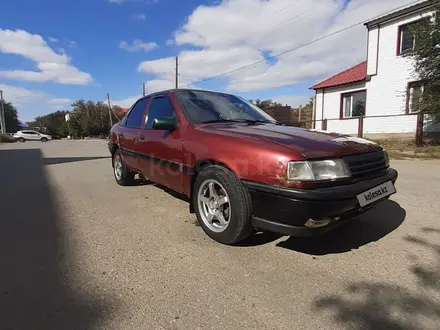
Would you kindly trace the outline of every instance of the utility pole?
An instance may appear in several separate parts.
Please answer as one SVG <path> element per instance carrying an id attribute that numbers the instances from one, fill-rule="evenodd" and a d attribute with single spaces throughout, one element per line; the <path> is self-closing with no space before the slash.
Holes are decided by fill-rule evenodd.
<path id="1" fill-rule="evenodd" d="M 145 82 L 143 82 L 142 87 L 142 93 L 144 97 L 146 94 L 146 86 Z"/>
<path id="2" fill-rule="evenodd" d="M 6 128 L 4 107 L 3 92 L 4 91 L 0 90 L 0 101 L 1 105 L 0 110 L 0 118 L 1 132 L 4 134 L 6 134 Z"/>
<path id="3" fill-rule="evenodd" d="M 112 115 L 111 110 L 111 106 L 109 93 L 107 93 L 107 99 L 109 111 L 110 125 L 111 126 L 113 126 Z"/>
<path id="4" fill-rule="evenodd" d="M 178 56 L 176 56 L 176 61 L 175 76 L 175 88 L 178 89 L 178 74 L 179 76 L 178 69 Z"/>

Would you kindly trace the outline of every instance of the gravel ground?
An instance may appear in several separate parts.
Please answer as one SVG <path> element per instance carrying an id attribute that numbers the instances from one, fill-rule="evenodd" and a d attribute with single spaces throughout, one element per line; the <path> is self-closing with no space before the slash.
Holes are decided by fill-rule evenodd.
<path id="1" fill-rule="evenodd" d="M 28 142 L 0 146 L 0 329 L 338 329 L 440 329 L 440 161 L 395 161 L 391 164 L 399 170 L 398 193 L 360 218 L 328 235 L 312 239 L 287 238 L 271 234 L 256 234 L 240 246 L 234 247 L 221 245 L 208 238 L 196 223 L 195 216 L 189 213 L 187 203 L 158 187 L 147 184 L 121 188 L 114 180 L 106 141 L 53 141 L 45 144 Z"/>

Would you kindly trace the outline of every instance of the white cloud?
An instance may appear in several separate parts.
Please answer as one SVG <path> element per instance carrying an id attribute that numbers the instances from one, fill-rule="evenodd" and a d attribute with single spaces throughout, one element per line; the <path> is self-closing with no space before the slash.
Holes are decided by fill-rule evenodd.
<path id="1" fill-rule="evenodd" d="M 131 96 L 124 99 L 116 100 L 111 100 L 111 104 L 114 105 L 119 106 L 122 108 L 129 108 L 143 95 L 138 95 L 136 96 Z M 107 100 L 103 100 L 103 103 L 104 101 L 107 105 Z"/>
<path id="2" fill-rule="evenodd" d="M 59 41 L 58 39 L 53 37 L 49 37 L 48 40 L 51 42 L 55 43 Z"/>
<path id="3" fill-rule="evenodd" d="M 165 43 L 165 44 L 169 46 L 174 44 L 174 40 L 172 39 L 167 39 Z"/>
<path id="4" fill-rule="evenodd" d="M 0 52 L 7 54 L 14 54 L 23 56 L 35 62 L 39 71 L 13 70 L 0 70 L 0 77 L 34 82 L 41 82 L 52 81 L 64 84 L 69 84 L 86 85 L 92 82 L 92 76 L 88 73 L 82 72 L 74 66 L 70 64 L 71 60 L 64 51 L 60 54 L 51 49 L 41 36 L 36 34 L 31 34 L 23 30 L 4 30 L 0 29 Z"/>
<path id="5" fill-rule="evenodd" d="M 125 0 L 106 0 L 110 3 L 121 4 L 125 2 Z"/>
<path id="6" fill-rule="evenodd" d="M 141 13 L 139 14 L 137 14 L 133 15 L 133 19 L 140 20 L 146 20 L 146 15 Z"/>
<path id="7" fill-rule="evenodd" d="M 77 43 L 74 41 L 69 41 L 69 47 L 72 48 L 76 48 L 77 47 Z"/>
<path id="8" fill-rule="evenodd" d="M 12 86 L 4 84 L 0 84 L 0 88 L 3 92 L 4 100 L 7 102 L 11 102 L 15 105 L 20 105 L 29 101 L 41 99 L 46 97 L 46 94 L 42 92 L 29 90 L 21 87 Z"/>
<path id="9" fill-rule="evenodd" d="M 48 93 L 37 90 L 32 90 L 20 87 L 3 84 L 0 84 L 0 90 L 3 90 L 3 95 L 6 102 L 11 102 L 17 109 L 20 119 L 25 122 L 33 120 L 36 116 L 40 116 L 61 109 L 69 109 L 72 101 L 68 98 L 60 98 L 54 97 Z"/>
<path id="10" fill-rule="evenodd" d="M 160 80 L 151 80 L 146 82 L 146 95 L 159 91 L 175 88 L 175 84 L 174 77 L 172 80 L 171 78 L 167 80 L 166 79 Z M 122 99 L 111 100 L 111 105 L 118 105 L 123 108 L 128 108 L 132 106 L 138 99 L 143 96 L 139 93 L 138 95 L 130 96 L 126 98 Z M 189 83 L 185 80 L 182 80 L 184 84 Z M 106 103 L 108 100 L 102 100 Z"/>
<path id="11" fill-rule="evenodd" d="M 174 33 L 174 42 L 178 45 L 191 46 L 194 50 L 186 50 L 179 53 L 180 73 L 190 80 L 195 81 L 215 76 L 258 61 L 263 63 L 226 75 L 227 89 L 233 91 L 255 91 L 291 85 L 310 80 L 319 80 L 366 59 L 366 29 L 363 25 L 268 61 L 267 57 L 302 46 L 323 36 L 414 1 L 410 0 L 351 0 L 345 8 L 343 0 L 299 0 L 294 3 L 290 0 L 224 0 L 216 5 L 202 5 L 196 8 L 187 19 L 185 24 Z M 141 62 L 137 70 L 155 75 L 157 80 L 169 80 L 173 72 L 173 58 L 163 58 L 155 60 Z"/>
<path id="12" fill-rule="evenodd" d="M 131 44 L 125 41 L 121 41 L 119 45 L 120 48 L 130 52 L 134 52 L 143 50 L 147 52 L 154 49 L 158 47 L 157 43 L 155 42 L 146 42 L 136 39 L 138 40 L 134 40 Z"/>

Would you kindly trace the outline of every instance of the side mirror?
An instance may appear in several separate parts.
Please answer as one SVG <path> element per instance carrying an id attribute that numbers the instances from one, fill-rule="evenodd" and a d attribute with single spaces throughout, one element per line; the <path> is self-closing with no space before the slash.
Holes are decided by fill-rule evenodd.
<path id="1" fill-rule="evenodd" d="M 152 128 L 158 130 L 164 130 L 171 131 L 175 130 L 176 126 L 175 123 L 175 119 L 172 117 L 163 117 L 161 118 L 155 118 L 153 121 L 153 123 Z"/>

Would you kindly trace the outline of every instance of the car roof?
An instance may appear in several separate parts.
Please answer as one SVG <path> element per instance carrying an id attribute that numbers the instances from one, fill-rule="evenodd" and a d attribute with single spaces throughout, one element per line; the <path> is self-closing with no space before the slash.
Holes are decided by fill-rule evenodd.
<path id="1" fill-rule="evenodd" d="M 210 90 L 200 89 L 180 88 L 175 88 L 173 89 L 169 89 L 155 92 L 144 96 L 135 101 L 137 102 L 142 99 L 150 97 L 153 97 L 157 95 L 173 92 L 180 91 L 185 91 L 204 92 L 217 94 L 228 95 L 233 95 L 231 94 L 220 92 Z"/>

